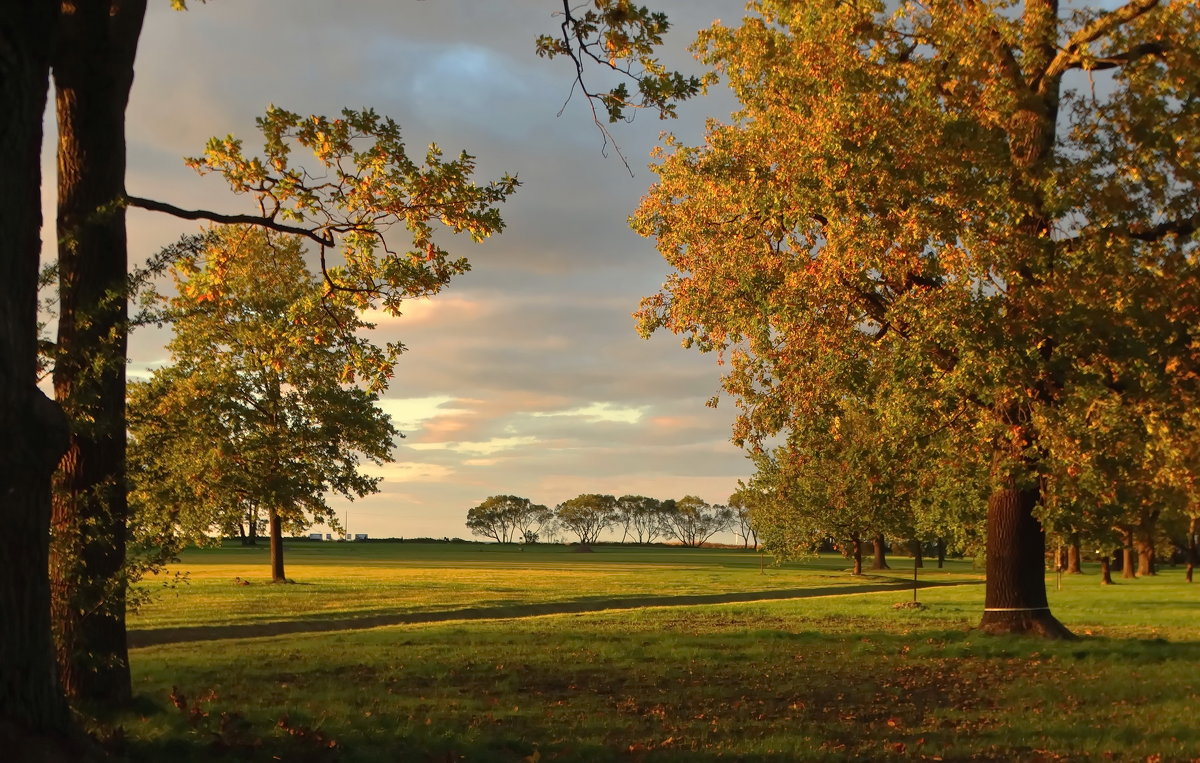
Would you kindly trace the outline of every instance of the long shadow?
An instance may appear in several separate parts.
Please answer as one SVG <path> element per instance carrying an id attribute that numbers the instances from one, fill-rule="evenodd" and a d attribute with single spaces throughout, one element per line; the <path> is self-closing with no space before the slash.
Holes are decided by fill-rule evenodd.
<path id="1" fill-rule="evenodd" d="M 632 597 L 524 604 L 507 606 L 471 607 L 451 610 L 334 617 L 323 619 L 209 626 L 192 626 L 146 630 L 132 630 L 128 632 L 129 647 L 134 648 L 173 643 L 273 636 L 302 633 L 365 629 L 384 626 L 463 620 L 523 618 L 548 615 L 597 612 L 607 610 L 731 603 L 853 595 L 912 589 L 911 580 L 858 586 L 837 586 L 712 594 L 693 594 L 672 596 Z M 917 588 L 978 585 L 979 581 L 930 582 L 918 582 Z"/>

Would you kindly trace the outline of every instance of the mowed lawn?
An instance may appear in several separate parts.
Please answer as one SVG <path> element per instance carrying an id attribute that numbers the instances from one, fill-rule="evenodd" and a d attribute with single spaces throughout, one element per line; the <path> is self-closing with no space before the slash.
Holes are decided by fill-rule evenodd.
<path id="1" fill-rule="evenodd" d="M 188 573 L 184 582 L 176 585 L 171 574 L 149 579 L 141 587 L 156 593 L 152 601 L 130 617 L 130 628 L 144 630 L 199 625 L 224 625 L 455 611 L 467 608 L 504 608 L 550 602 L 593 603 L 623 598 L 640 605 L 650 598 L 781 591 L 896 582 L 912 572 L 898 568 L 888 577 L 854 578 L 846 574 L 847 560 L 831 555 L 799 564 L 775 565 L 752 551 L 725 549 L 599 545 L 589 554 L 558 545 L 525 546 L 471 543 L 331 543 L 298 541 L 285 544 L 286 573 L 295 585 L 271 585 L 268 548 L 232 546 L 186 551 L 176 570 Z M 981 578 L 969 561 L 951 560 L 944 570 L 932 566 L 921 575 L 929 581 L 963 581 Z"/>
<path id="2" fill-rule="evenodd" d="M 521 551 L 482 546 L 327 545 L 292 554 L 293 587 L 263 584 L 265 559 L 230 549 L 189 554 L 192 582 L 165 595 L 132 620 L 132 628 L 321 617 L 320 611 L 433 611 L 495 606 L 499 617 L 246 639 L 194 641 L 136 649 L 131 654 L 140 710 L 111 720 L 111 745 L 134 760 L 467 761 L 682 761 L 901 760 L 1200 760 L 1200 586 L 1187 586 L 1179 569 L 1101 589 L 1094 574 L 1048 579 L 1054 612 L 1084 638 L 1074 643 L 988 637 L 970 629 L 978 619 L 984 592 L 969 561 L 921 571 L 922 579 L 966 584 L 921 589 L 922 610 L 894 607 L 913 598 L 910 589 L 854 594 L 855 588 L 887 581 L 851 578 L 838 557 L 760 571 L 756 555 L 736 551 L 599 547 L 593 555 L 546 547 Z M 787 590 L 802 599 L 652 607 L 654 596 Z M 505 608 L 553 600 L 612 603 L 626 598 L 630 608 L 537 617 L 505 617 Z M 315 612 L 323 592 L 353 599 Z M 899 582 L 912 575 L 899 557 L 892 573 Z M 234 576 L 256 581 L 247 587 L 233 584 Z"/>

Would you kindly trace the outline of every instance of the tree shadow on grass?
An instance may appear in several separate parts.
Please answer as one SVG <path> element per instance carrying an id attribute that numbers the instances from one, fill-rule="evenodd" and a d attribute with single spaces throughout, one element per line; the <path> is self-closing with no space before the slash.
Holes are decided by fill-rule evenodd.
<path id="1" fill-rule="evenodd" d="M 855 619 L 823 630 L 820 621 L 788 615 L 750 619 L 734 607 L 692 618 L 684 610 L 608 623 L 568 619 L 473 629 L 467 640 L 457 627 L 409 631 L 400 642 L 393 631 L 339 636 L 336 650 L 324 638 L 290 642 L 282 663 L 265 641 L 255 660 L 202 662 L 158 682 L 159 702 L 173 684 L 188 687 L 189 701 L 160 705 L 173 730 L 163 735 L 135 734 L 127 747 L 131 761 L 282 760 L 348 763 L 382 761 L 632 761 L 646 763 L 741 761 L 757 763 L 809 760 L 889 760 L 938 757 L 948 760 L 1102 759 L 1107 751 L 1116 759 L 1188 759 L 1200 740 L 1188 701 L 1200 643 L 1092 637 L 1065 643 L 906 623 L 892 630 Z M 229 708 L 246 711 L 250 727 L 239 725 Z M 193 721 L 193 694 L 200 698 L 201 722 Z M 224 680 L 222 672 L 235 663 L 237 679 Z"/>
<path id="2" fill-rule="evenodd" d="M 856 595 L 910 589 L 914 586 L 909 580 L 887 583 L 710 594 L 689 594 L 672 596 L 589 598 L 567 601 L 469 607 L 441 611 L 319 614 L 283 621 L 222 625 L 205 625 L 128 631 L 129 647 L 134 648 L 173 643 L 205 641 L 362 629 L 397 625 L 431 623 L 458 620 L 505 619 L 562 614 L 575 614 L 652 607 L 674 607 Z M 927 588 L 981 584 L 977 581 L 932 582 L 923 580 L 916 587 Z"/>

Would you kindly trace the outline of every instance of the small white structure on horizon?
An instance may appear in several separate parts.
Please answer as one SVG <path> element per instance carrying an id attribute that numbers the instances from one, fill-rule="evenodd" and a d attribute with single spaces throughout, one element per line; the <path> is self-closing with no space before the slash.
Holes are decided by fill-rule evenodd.
<path id="1" fill-rule="evenodd" d="M 364 541 L 368 539 L 368 533 L 354 533 L 354 541 Z"/>
<path id="2" fill-rule="evenodd" d="M 319 541 L 323 539 L 323 535 L 320 533 L 311 533 L 308 535 L 308 539 L 311 540 Z"/>

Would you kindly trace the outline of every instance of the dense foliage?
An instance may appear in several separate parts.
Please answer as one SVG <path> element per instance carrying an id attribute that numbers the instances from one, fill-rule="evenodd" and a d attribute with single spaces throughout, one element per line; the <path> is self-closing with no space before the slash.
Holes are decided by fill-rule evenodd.
<path id="1" fill-rule="evenodd" d="M 686 344 L 728 356 L 725 386 L 741 407 L 733 438 L 755 450 L 777 446 L 773 462 L 787 471 L 862 465 L 872 474 L 917 484 L 912 467 L 868 464 L 861 457 L 918 451 L 942 431 L 952 434 L 943 459 L 927 460 L 916 471 L 962 460 L 985 464 L 982 492 L 988 493 L 988 629 L 1064 633 L 1048 612 L 1042 580 L 1042 523 L 1092 507 L 1111 514 L 1129 505 L 1094 486 L 1116 480 L 1147 496 L 1166 464 L 1194 473 L 1176 457 L 1193 437 L 1186 414 L 1196 395 L 1198 298 L 1195 235 L 1200 219 L 1200 10 L 1194 2 L 1134 0 L 1113 11 L 1082 9 L 1063 17 L 1055 0 L 910 3 L 760 0 L 740 27 L 716 26 L 700 35 L 699 53 L 730 85 L 742 106 L 728 124 L 710 122 L 704 146 L 690 147 L 669 136 L 655 168 L 658 178 L 632 222 L 677 270 L 640 311 L 643 332 L 662 328 L 684 335 Z M 867 417 L 866 450 L 823 445 L 803 430 L 817 422 L 829 433 L 846 412 Z M 1103 441 L 1079 436 L 1103 428 L 1115 410 L 1147 443 L 1118 453 L 1114 472 Z M 845 494 L 814 502 L 861 513 L 863 496 Z M 1096 473 L 1092 488 L 1066 478 L 1076 468 Z"/>
<path id="2" fill-rule="evenodd" d="M 300 531 L 312 523 L 336 521 L 325 497 L 328 492 L 351 498 L 376 492 L 378 480 L 360 472 L 362 458 L 379 464 L 388 459 L 396 431 L 378 405 L 375 390 L 385 387 L 395 353 L 374 347 L 360 332 L 371 327 L 360 319 L 352 304 L 329 297 L 324 281 L 308 272 L 300 240 L 251 228 L 219 229 L 201 259 L 183 259 L 172 268 L 177 294 L 163 300 L 162 318 L 171 321 L 175 336 L 167 346 L 173 362 L 155 371 L 149 380 L 131 385 L 132 473 L 137 522 L 147 540 L 168 545 L 201 541 L 211 532 L 226 533 L 243 521 L 256 522 L 260 512 L 267 516 L 275 552 L 282 529 Z M 283 579 L 281 556 L 276 562 L 277 579 Z M 352 383 L 364 377 L 371 390 Z"/>

